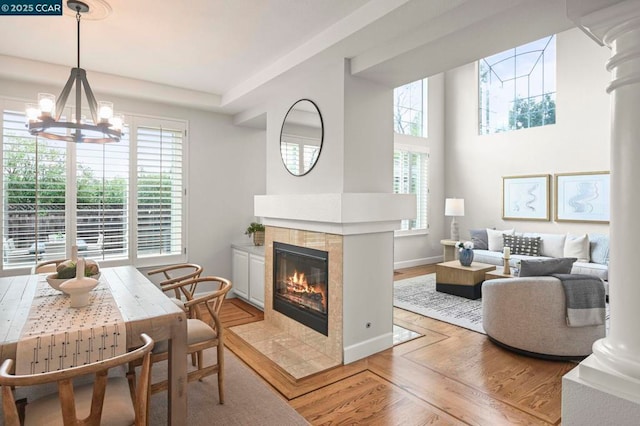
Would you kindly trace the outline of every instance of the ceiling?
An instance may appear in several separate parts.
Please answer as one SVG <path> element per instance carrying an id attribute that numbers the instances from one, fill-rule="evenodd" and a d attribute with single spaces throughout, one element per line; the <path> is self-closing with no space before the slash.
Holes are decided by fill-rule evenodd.
<path id="1" fill-rule="evenodd" d="M 103 0 L 85 0 L 96 14 L 110 11 L 105 18 L 96 20 L 91 14 L 83 18 L 81 26 L 81 67 L 87 69 L 89 80 L 96 91 L 108 91 L 122 95 L 130 94 L 131 80 L 137 82 L 141 98 L 159 92 L 157 99 L 181 98 L 201 108 L 235 114 L 261 101 L 259 94 L 281 75 L 303 64 L 332 57 L 352 58 L 352 72 L 391 85 L 398 85 L 435 73 L 438 61 L 410 61 L 417 51 L 430 45 L 442 63 L 441 67 L 460 64 L 489 48 L 476 40 L 466 46 L 454 42 L 453 35 L 476 28 L 479 23 L 514 15 L 515 19 L 532 20 L 539 14 L 542 20 L 534 27 L 513 23 L 518 36 L 505 39 L 507 43 L 570 27 L 562 1 L 548 0 L 200 0 L 181 2 L 150 0 L 109 0 L 105 8 Z M 61 85 L 66 80 L 70 68 L 76 65 L 76 25 L 74 16 L 0 16 L 0 77 Z M 508 29 L 487 30 L 487 37 Z M 112 88 L 121 86 L 121 94 Z"/>

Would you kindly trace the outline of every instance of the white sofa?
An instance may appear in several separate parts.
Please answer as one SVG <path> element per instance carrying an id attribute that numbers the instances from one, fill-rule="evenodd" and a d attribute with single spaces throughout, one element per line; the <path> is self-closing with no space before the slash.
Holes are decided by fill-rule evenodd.
<path id="1" fill-rule="evenodd" d="M 601 234 L 586 234 L 580 235 L 560 234 L 526 233 L 513 232 L 513 234 L 525 237 L 540 237 L 540 245 L 539 256 L 531 256 L 520 254 L 511 254 L 509 263 L 512 268 L 517 269 L 519 260 L 526 259 L 535 259 L 565 257 L 575 257 L 579 259 L 573 264 L 572 273 L 594 275 L 608 283 L 608 265 L 609 243 L 608 236 Z M 491 264 L 499 266 L 503 265 L 503 245 L 489 247 L 489 236 L 484 242 L 482 238 L 482 230 L 470 230 L 471 240 L 474 244 L 474 262 Z M 495 238 L 496 232 L 502 231 L 488 230 Z"/>

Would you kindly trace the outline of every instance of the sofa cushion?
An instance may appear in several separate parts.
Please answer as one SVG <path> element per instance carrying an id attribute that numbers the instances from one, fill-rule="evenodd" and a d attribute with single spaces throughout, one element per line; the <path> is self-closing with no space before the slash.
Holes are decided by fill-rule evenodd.
<path id="1" fill-rule="evenodd" d="M 605 265 L 608 264 L 609 258 L 609 236 L 602 234 L 589 234 L 590 250 L 590 258 L 592 262 Z"/>
<path id="2" fill-rule="evenodd" d="M 574 258 L 555 258 L 551 259 L 524 259 L 520 261 L 520 268 L 519 277 L 538 276 L 547 276 L 553 274 L 567 274 L 571 273 L 573 263 L 578 259 Z"/>
<path id="3" fill-rule="evenodd" d="M 503 234 L 503 243 L 504 247 L 510 247 L 511 251 L 511 254 L 516 254 L 532 256 L 539 256 L 540 241 L 540 237 L 527 237 L 515 235 Z"/>
<path id="4" fill-rule="evenodd" d="M 564 234 L 555 234 L 533 233 L 525 233 L 524 236 L 533 237 L 539 236 L 541 240 L 540 245 L 540 255 L 548 257 L 560 258 L 564 256 L 564 250 L 566 235 Z"/>
<path id="5" fill-rule="evenodd" d="M 589 235 L 585 234 L 580 236 L 571 235 L 567 235 L 565 242 L 564 253 L 564 257 L 576 257 L 578 262 L 589 262 L 590 258 L 590 245 L 588 236 Z"/>
<path id="6" fill-rule="evenodd" d="M 488 238 L 486 228 L 481 229 L 471 229 L 469 230 L 471 242 L 474 244 L 474 248 L 477 249 L 488 250 Z"/>
<path id="7" fill-rule="evenodd" d="M 487 228 L 488 244 L 488 250 L 493 251 L 502 251 L 504 247 L 503 242 L 503 234 L 507 234 L 512 235 L 514 234 L 514 229 L 506 230 L 496 230 Z"/>

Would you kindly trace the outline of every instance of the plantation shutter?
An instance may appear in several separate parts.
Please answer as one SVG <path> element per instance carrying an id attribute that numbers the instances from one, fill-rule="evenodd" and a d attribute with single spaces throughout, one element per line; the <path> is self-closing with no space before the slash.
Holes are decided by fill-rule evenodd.
<path id="1" fill-rule="evenodd" d="M 165 122 L 161 124 L 151 125 L 139 125 L 136 132 L 137 142 L 137 253 L 138 257 L 181 254 L 184 249 L 183 233 L 182 228 L 185 202 L 184 197 L 183 157 L 185 128 L 183 123 L 176 122 L 173 127 Z"/>
<path id="2" fill-rule="evenodd" d="M 120 142 L 104 144 L 75 144 L 77 157 L 76 176 L 77 187 L 76 204 L 77 237 L 80 255 L 98 260 L 128 258 L 129 213 L 128 198 L 130 184 L 129 179 L 129 129 L 125 127 L 123 136 Z"/>
<path id="3" fill-rule="evenodd" d="M 37 261 L 46 257 L 55 258 L 60 255 L 64 256 L 65 248 L 66 218 L 65 207 L 66 167 L 66 143 L 31 136 L 26 129 L 24 112 L 3 110 L 3 222 L 2 226 L 3 244 L 3 267 L 12 267 L 32 265 Z"/>
<path id="4" fill-rule="evenodd" d="M 416 195 L 417 207 L 416 219 L 410 219 L 402 220 L 401 226 L 401 230 L 427 229 L 427 213 L 428 191 L 427 181 L 428 173 L 428 153 L 405 149 L 395 149 L 394 155 L 393 192 L 400 194 L 412 194 Z"/>

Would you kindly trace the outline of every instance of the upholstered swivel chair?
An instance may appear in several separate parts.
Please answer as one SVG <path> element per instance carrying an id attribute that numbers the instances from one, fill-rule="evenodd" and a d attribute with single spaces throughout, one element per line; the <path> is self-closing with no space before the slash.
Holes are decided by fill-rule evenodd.
<path id="1" fill-rule="evenodd" d="M 491 340 L 504 347 L 527 355 L 550 359 L 580 359 L 592 354 L 592 346 L 595 341 L 605 336 L 605 324 L 580 327 L 571 327 L 567 325 L 567 315 L 565 295 L 561 281 L 553 276 L 505 278 L 485 281 L 482 287 L 483 326 L 486 333 Z"/>

